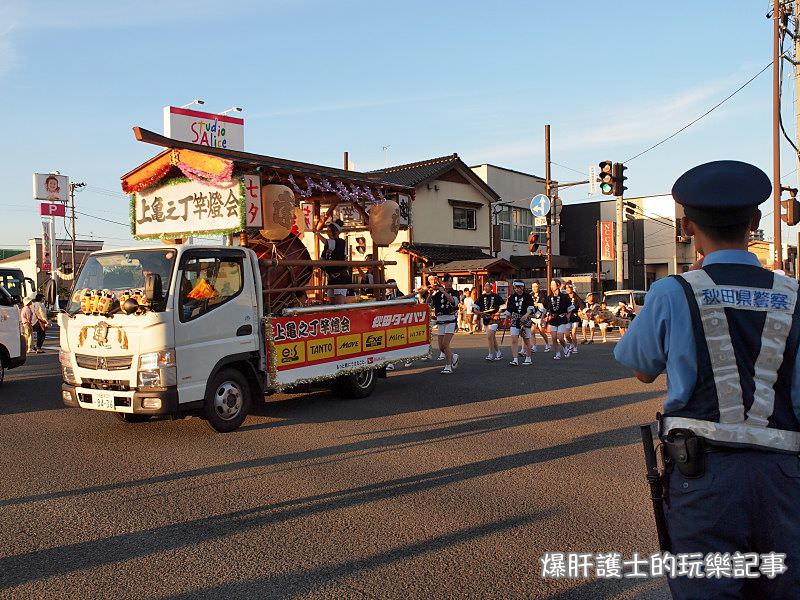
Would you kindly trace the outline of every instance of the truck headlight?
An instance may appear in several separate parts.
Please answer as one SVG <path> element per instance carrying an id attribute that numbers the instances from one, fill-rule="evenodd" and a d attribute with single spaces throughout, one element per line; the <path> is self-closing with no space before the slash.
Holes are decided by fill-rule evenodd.
<path id="1" fill-rule="evenodd" d="M 139 371 L 138 378 L 138 387 L 146 388 L 155 387 L 162 387 L 161 374 L 161 370 L 146 370 L 144 371 Z"/>
<path id="2" fill-rule="evenodd" d="M 64 382 L 70 385 L 77 385 L 77 379 L 71 366 L 66 365 L 62 365 L 62 375 Z"/>
<path id="3" fill-rule="evenodd" d="M 172 367 L 176 365 L 175 354 L 175 350 L 171 348 L 155 352 L 142 354 L 139 359 L 139 371 L 151 371 L 162 368 L 168 367 Z"/>
<path id="4" fill-rule="evenodd" d="M 71 353 L 59 349 L 59 362 L 62 366 L 67 367 L 71 367 Z"/>
<path id="5" fill-rule="evenodd" d="M 138 372 L 138 388 L 162 388 L 177 385 L 177 371 L 175 367 L 167 367 L 160 369 L 143 370 Z"/>

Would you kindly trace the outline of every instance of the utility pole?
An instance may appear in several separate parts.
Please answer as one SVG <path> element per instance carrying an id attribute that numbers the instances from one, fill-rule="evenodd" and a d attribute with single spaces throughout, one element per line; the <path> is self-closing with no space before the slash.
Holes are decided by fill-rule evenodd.
<path id="1" fill-rule="evenodd" d="M 795 50 L 794 57 L 795 60 L 794 67 L 796 90 L 796 103 L 795 107 L 797 130 L 797 143 L 800 148 L 800 61 L 800 33 L 796 26 L 794 41 L 795 42 L 794 49 Z M 797 170 L 797 187 L 800 188 L 800 154 L 795 154 L 795 159 Z M 794 14 L 796 19 L 800 19 L 800 0 L 795 0 Z M 800 246 L 798 246 L 798 259 L 800 262 Z M 797 277 L 800 278 L 800 271 L 797 271 Z"/>
<path id="2" fill-rule="evenodd" d="M 624 272 L 623 249 L 623 241 L 622 237 L 623 225 L 623 197 L 618 195 L 615 199 L 616 209 L 616 225 L 615 248 L 615 277 L 616 289 L 624 289 Z"/>
<path id="3" fill-rule="evenodd" d="M 545 128 L 545 194 L 550 201 L 551 209 L 546 216 L 546 234 L 547 238 L 546 249 L 546 267 L 547 293 L 550 294 L 550 285 L 552 278 L 552 228 L 553 200 L 551 197 L 551 173 L 550 150 L 550 125 L 546 123 Z"/>
<path id="4" fill-rule="evenodd" d="M 782 252 L 781 186 L 780 175 L 780 70 L 782 57 L 780 55 L 780 42 L 781 4 L 780 0 L 773 0 L 773 131 L 773 225 L 774 229 L 773 258 L 773 269 L 783 269 Z"/>
<path id="5" fill-rule="evenodd" d="M 81 188 L 87 185 L 83 182 L 78 183 L 70 183 L 70 187 L 71 231 L 71 265 L 72 283 L 70 287 L 71 293 L 74 289 L 77 278 L 77 273 L 75 252 L 76 248 L 76 226 L 75 203 L 75 188 Z"/>

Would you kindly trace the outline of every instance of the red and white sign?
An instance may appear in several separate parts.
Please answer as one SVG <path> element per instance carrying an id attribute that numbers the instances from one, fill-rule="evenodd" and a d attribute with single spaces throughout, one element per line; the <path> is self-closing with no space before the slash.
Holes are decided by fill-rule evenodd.
<path id="1" fill-rule="evenodd" d="M 601 256 L 601 260 L 615 260 L 614 222 L 610 221 L 600 221 L 600 236 Z"/>
<path id="2" fill-rule="evenodd" d="M 166 106 L 163 114 L 164 124 L 164 135 L 170 138 L 209 147 L 244 151 L 244 119 L 230 116 L 185 109 L 171 106 Z"/>
<path id="3" fill-rule="evenodd" d="M 46 203 L 40 203 L 40 215 L 45 216 L 52 216 L 65 217 L 66 213 L 64 204 Z"/>
<path id="4" fill-rule="evenodd" d="M 271 373 L 274 373 L 274 386 L 279 387 L 335 376 L 337 372 L 349 372 L 379 368 L 391 362 L 416 358 L 427 354 L 430 347 L 430 314 L 427 305 L 401 305 L 339 311 L 328 311 L 292 317 L 272 317 L 266 326 L 271 328 L 267 349 Z"/>
<path id="5" fill-rule="evenodd" d="M 246 227 L 261 229 L 263 226 L 263 219 L 261 197 L 261 189 L 260 176 L 256 175 L 244 175 L 244 180 L 246 207 Z"/>
<path id="6" fill-rule="evenodd" d="M 314 224 L 313 203 L 307 202 L 301 202 L 300 205 L 304 221 L 304 231 L 314 231 Z"/>

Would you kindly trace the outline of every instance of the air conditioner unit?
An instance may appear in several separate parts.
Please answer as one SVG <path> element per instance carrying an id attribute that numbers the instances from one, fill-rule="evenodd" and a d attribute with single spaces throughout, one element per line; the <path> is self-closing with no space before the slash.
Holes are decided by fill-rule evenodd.
<path id="1" fill-rule="evenodd" d="M 691 237 L 689 236 L 677 236 L 677 242 L 684 243 L 690 243 L 691 241 Z"/>

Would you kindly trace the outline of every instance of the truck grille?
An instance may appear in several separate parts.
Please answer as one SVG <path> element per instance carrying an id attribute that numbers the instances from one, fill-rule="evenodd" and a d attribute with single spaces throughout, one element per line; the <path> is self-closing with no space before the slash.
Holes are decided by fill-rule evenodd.
<path id="1" fill-rule="evenodd" d="M 132 356 L 95 356 L 76 354 L 76 361 L 79 367 L 87 369 L 100 370 L 107 370 L 111 371 L 118 370 L 125 370 L 130 368 L 132 360 Z"/>
<path id="2" fill-rule="evenodd" d="M 86 378 L 82 378 L 81 387 L 92 389 L 101 390 L 126 391 L 130 391 L 130 387 L 129 382 L 120 380 L 106 380 Z"/>

